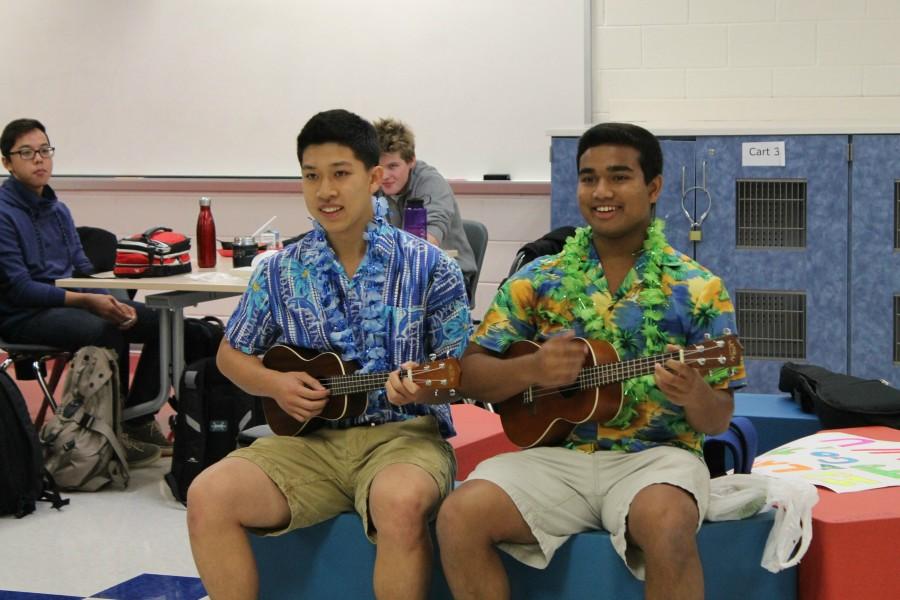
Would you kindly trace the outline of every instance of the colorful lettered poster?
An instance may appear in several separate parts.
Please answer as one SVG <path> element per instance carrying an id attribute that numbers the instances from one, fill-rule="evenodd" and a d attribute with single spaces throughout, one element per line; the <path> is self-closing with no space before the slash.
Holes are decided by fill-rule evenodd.
<path id="1" fill-rule="evenodd" d="M 758 456 L 753 465 L 753 472 L 780 477 L 794 477 L 828 488 L 838 493 L 858 491 L 900 485 L 900 442 L 885 441 L 841 432 L 821 432 L 791 442 Z"/>

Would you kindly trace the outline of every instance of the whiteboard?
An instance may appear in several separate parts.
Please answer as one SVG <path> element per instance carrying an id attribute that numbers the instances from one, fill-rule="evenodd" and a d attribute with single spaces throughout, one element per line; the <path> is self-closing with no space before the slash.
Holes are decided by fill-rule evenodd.
<path id="1" fill-rule="evenodd" d="M 56 175 L 296 177 L 295 137 L 307 119 L 320 110 L 343 107 L 370 119 L 392 116 L 407 122 L 416 133 L 418 157 L 437 167 L 447 178 L 478 180 L 486 173 L 508 173 L 516 180 L 549 180 L 549 129 L 584 121 L 585 4 L 577 0 L 392 0 L 377 2 L 358 0 L 140 0 L 45 0 L 37 4 L 18 0 L 0 0 L 0 51 L 5 58 L 0 75 L 0 113 L 3 123 L 26 115 L 43 121 L 57 150 Z"/>

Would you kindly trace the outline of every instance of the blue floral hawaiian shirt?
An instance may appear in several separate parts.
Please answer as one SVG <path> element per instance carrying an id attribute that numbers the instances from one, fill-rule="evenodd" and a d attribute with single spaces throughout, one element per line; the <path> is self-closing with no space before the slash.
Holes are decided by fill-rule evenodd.
<path id="1" fill-rule="evenodd" d="M 371 269 L 366 267 L 372 253 L 368 253 L 352 278 L 348 278 L 330 246 L 322 242 L 324 234 L 318 226 L 301 240 L 267 259 L 259 265 L 226 328 L 226 338 L 233 347 L 247 354 L 258 355 L 277 343 L 323 352 L 335 352 L 345 360 L 358 356 L 366 338 L 363 296 L 372 285 L 364 280 Z M 371 229 L 376 251 L 384 266 L 382 293 L 385 335 L 385 354 L 381 361 L 389 371 L 408 361 L 427 362 L 430 354 L 460 357 L 465 348 L 472 323 L 462 274 L 456 262 L 435 246 L 392 226 L 387 225 Z M 363 416 L 338 422 L 338 427 L 406 420 L 415 416 L 433 414 L 437 419 L 444 438 L 455 435 L 448 405 L 415 404 L 398 407 L 387 402 L 384 388 L 369 393 L 367 412 Z M 336 299 L 329 296 L 335 291 L 352 335 L 336 336 L 329 329 L 331 315 L 326 308 Z M 324 290 L 322 271 L 329 271 L 335 286 Z"/>

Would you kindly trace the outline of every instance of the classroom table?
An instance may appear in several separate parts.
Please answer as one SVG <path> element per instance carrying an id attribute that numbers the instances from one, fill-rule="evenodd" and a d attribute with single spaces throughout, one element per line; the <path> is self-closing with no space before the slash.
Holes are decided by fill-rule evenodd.
<path id="1" fill-rule="evenodd" d="M 160 390 L 156 398 L 124 410 L 123 420 L 156 413 L 169 399 L 170 389 L 173 389 L 177 399 L 179 381 L 185 365 L 184 356 L 184 308 L 207 301 L 239 295 L 246 289 L 251 273 L 249 269 L 231 269 L 231 260 L 219 258 L 216 268 L 204 269 L 195 268 L 192 272 L 163 277 L 135 278 L 116 278 L 110 273 L 103 273 L 90 277 L 75 277 L 56 280 L 56 287 L 94 289 L 135 289 L 153 293 L 146 296 L 145 302 L 147 306 L 158 310 L 160 327 Z"/>
<path id="2" fill-rule="evenodd" d="M 117 278 L 110 272 L 98 274 L 90 277 L 73 277 L 56 280 L 56 286 L 64 288 L 107 289 L 135 289 L 147 292 L 155 292 L 145 298 L 146 306 L 159 310 L 160 324 L 160 391 L 155 399 L 123 410 L 123 420 L 156 413 L 169 399 L 169 390 L 173 389 L 177 400 L 179 383 L 185 365 L 184 356 L 184 307 L 194 306 L 202 302 L 240 295 L 246 288 L 252 273 L 250 268 L 232 269 L 231 258 L 219 256 L 215 268 L 204 269 L 194 268 L 192 272 L 163 277 L 131 278 Z M 453 249 L 444 251 L 451 257 L 456 257 L 459 253 Z"/>

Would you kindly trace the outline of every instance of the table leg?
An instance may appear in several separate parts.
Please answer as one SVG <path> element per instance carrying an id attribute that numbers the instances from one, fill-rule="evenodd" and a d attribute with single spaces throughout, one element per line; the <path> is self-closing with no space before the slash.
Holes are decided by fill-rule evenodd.
<path id="1" fill-rule="evenodd" d="M 171 386 L 170 369 L 172 361 L 172 315 L 169 309 L 152 306 L 159 311 L 159 344 L 160 376 L 159 392 L 155 398 L 146 402 L 124 409 L 122 416 L 123 422 L 131 419 L 149 414 L 155 414 L 165 403 L 169 397 Z"/>
<path id="2" fill-rule="evenodd" d="M 201 302 L 239 295 L 237 292 L 197 292 L 175 291 L 149 295 L 146 299 L 146 305 L 159 311 L 160 321 L 160 391 L 155 399 L 126 409 L 123 413 L 123 420 L 157 412 L 169 399 L 170 393 L 174 393 L 176 401 L 179 393 L 178 385 L 185 366 L 184 337 L 184 307 L 197 305 Z"/>

